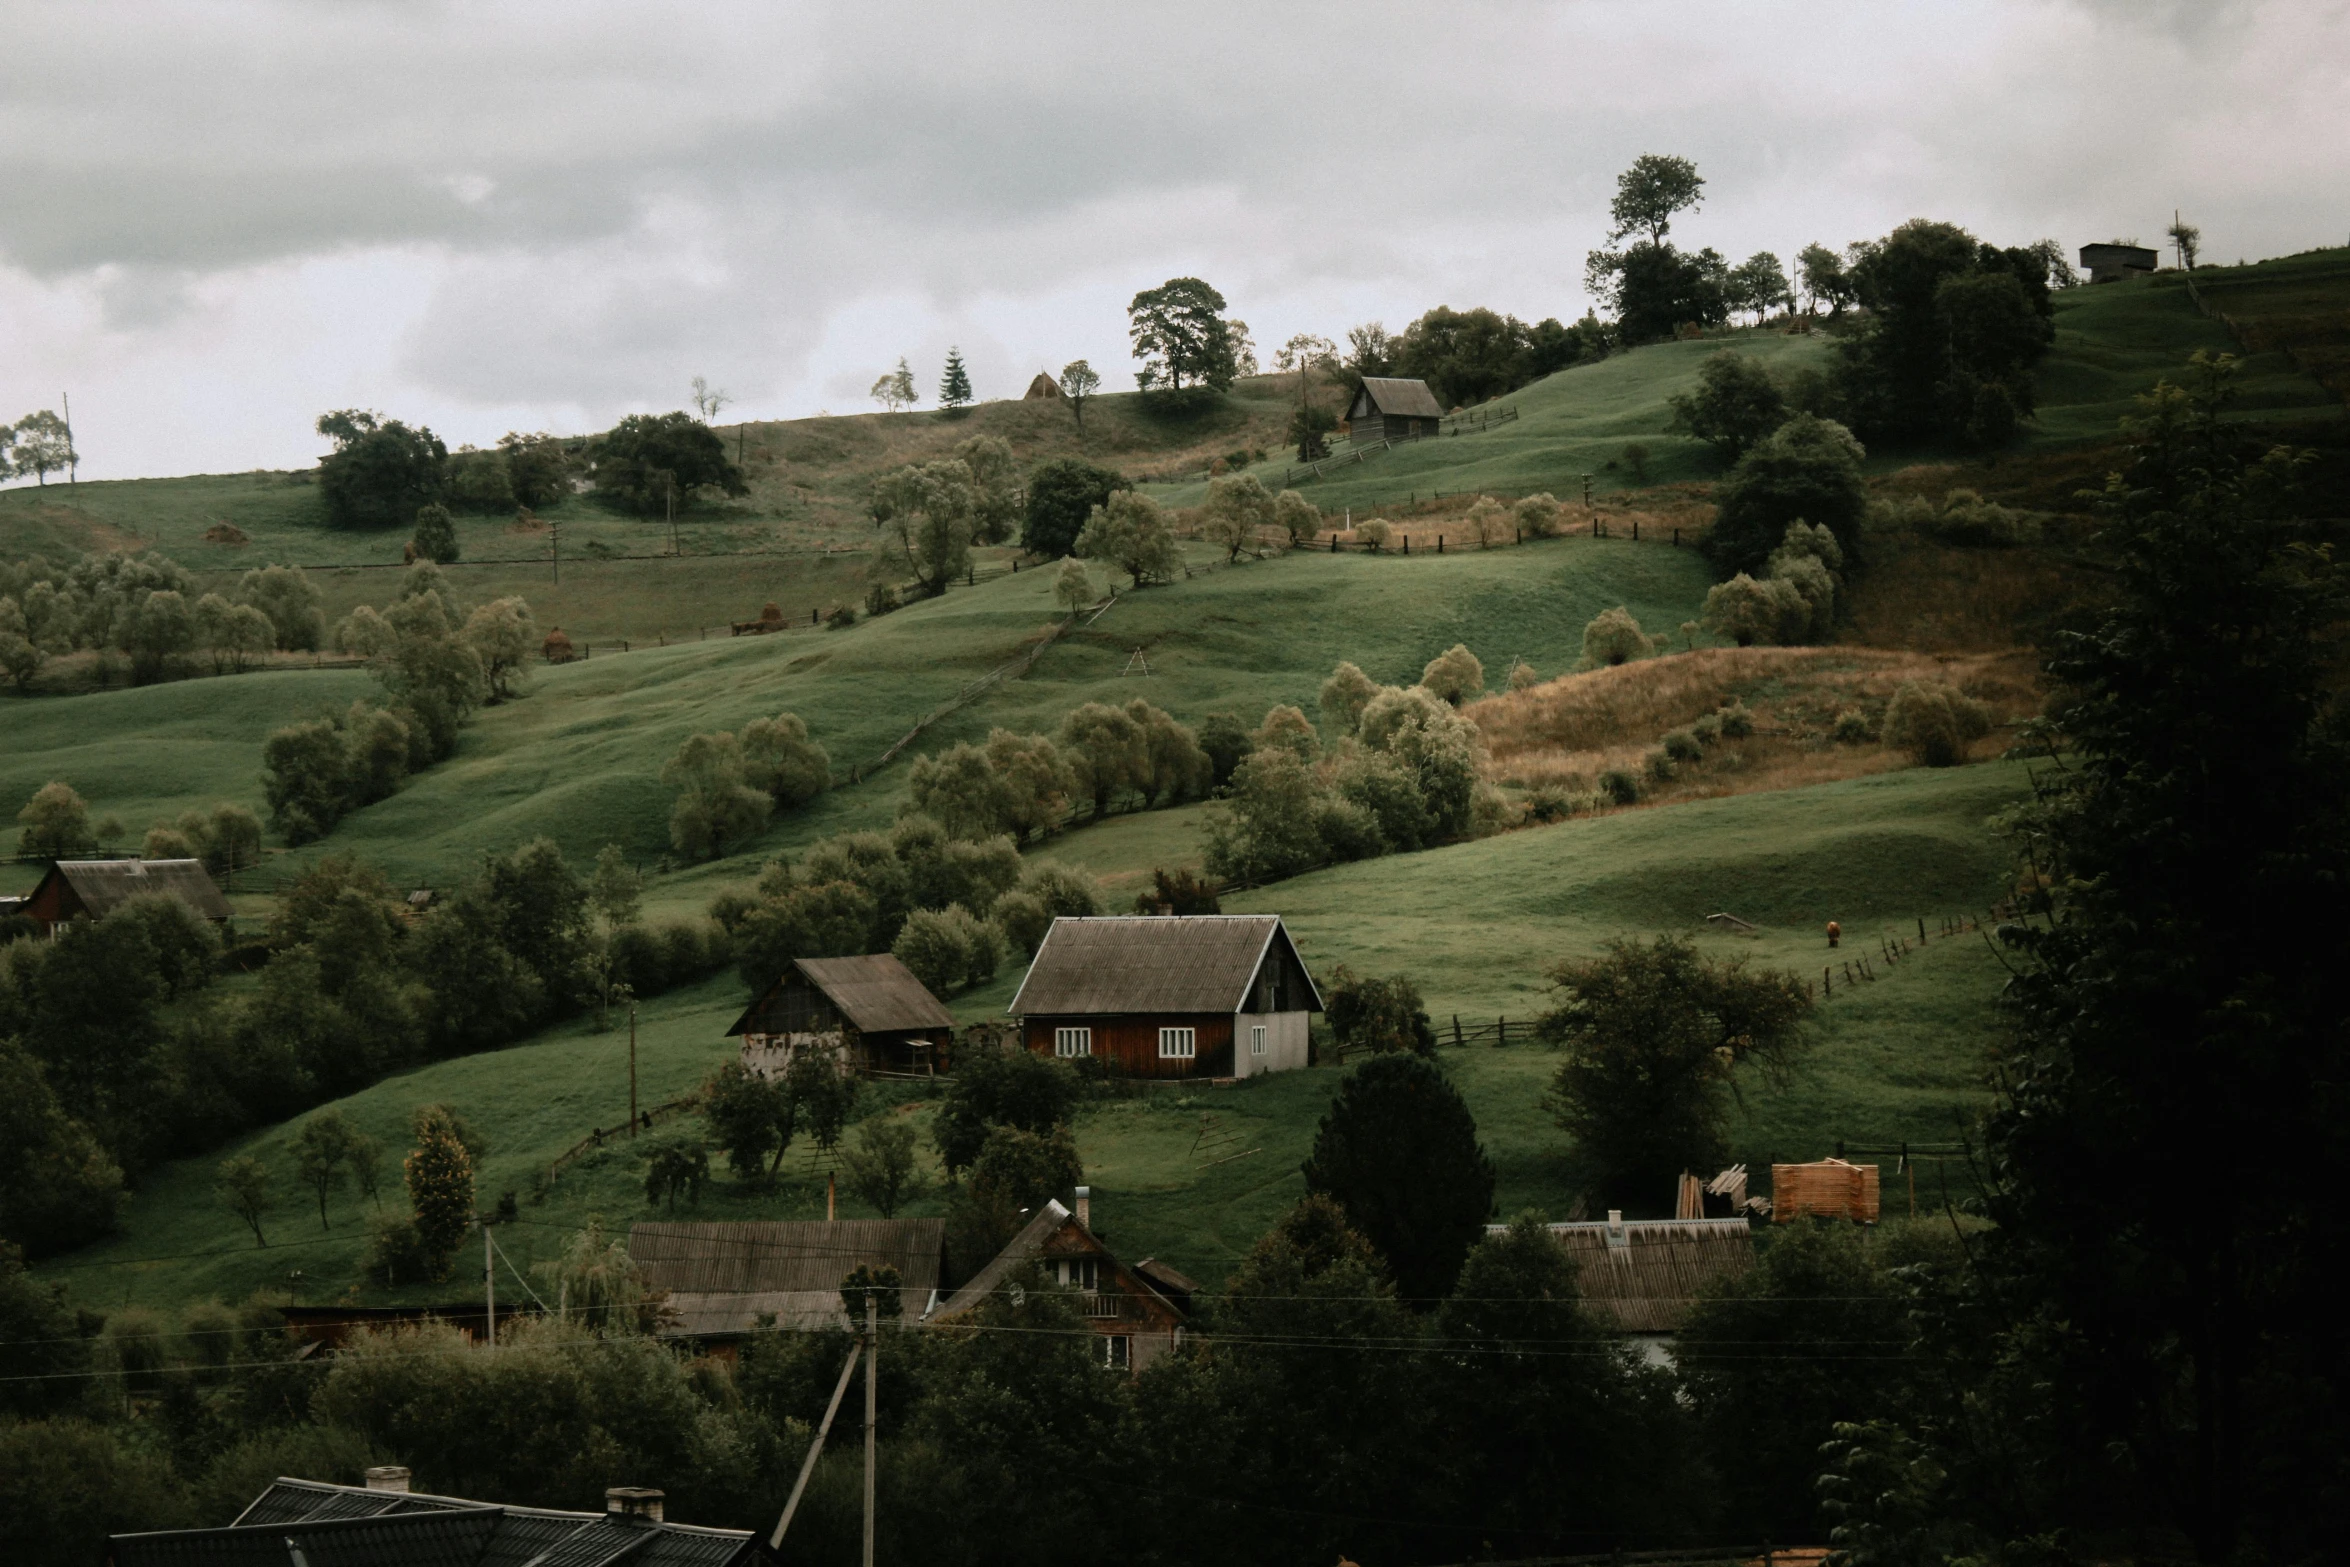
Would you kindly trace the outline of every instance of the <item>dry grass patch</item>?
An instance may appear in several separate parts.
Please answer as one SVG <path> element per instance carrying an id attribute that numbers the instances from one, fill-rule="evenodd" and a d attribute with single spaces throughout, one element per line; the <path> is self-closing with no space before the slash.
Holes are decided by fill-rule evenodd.
<path id="1" fill-rule="evenodd" d="M 1559 678 L 1524 690 L 1491 696 L 1464 709 L 1487 739 L 1490 779 L 1508 788 L 1586 793 L 1612 771 L 1638 776 L 1644 801 L 1697 798 L 1798 787 L 1910 766 L 1910 757 L 1878 741 L 1885 707 L 1904 682 L 1929 681 L 1950 685 L 1990 707 L 1995 726 L 2007 726 L 2039 709 L 2041 696 L 2031 655 L 2014 649 L 1959 656 L 1855 647 L 1701 649 Z M 1696 757 L 1658 766 L 1656 759 L 1664 739 L 1735 703 L 1751 714 L 1751 734 L 1705 738 Z M 1997 756 L 2008 744 L 1997 728 L 1970 752 L 1970 760 Z"/>

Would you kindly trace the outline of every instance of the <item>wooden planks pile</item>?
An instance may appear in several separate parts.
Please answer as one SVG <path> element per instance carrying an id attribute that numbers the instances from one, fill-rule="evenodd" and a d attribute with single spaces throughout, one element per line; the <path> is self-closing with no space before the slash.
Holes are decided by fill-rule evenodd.
<path id="1" fill-rule="evenodd" d="M 1879 1167 L 1873 1164 L 1859 1165 L 1833 1158 L 1808 1164 L 1773 1164 L 1772 1169 L 1772 1215 L 1775 1222 L 1787 1222 L 1803 1214 L 1875 1224 L 1879 1217 Z"/>

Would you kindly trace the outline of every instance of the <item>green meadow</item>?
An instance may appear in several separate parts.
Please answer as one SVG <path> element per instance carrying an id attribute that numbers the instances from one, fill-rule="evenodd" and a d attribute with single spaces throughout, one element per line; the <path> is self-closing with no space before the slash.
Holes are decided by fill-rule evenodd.
<path id="1" fill-rule="evenodd" d="M 1281 913 L 1320 976 L 1339 963 L 1416 977 L 1439 1020 L 1532 1019 L 1543 1007 L 1544 970 L 1619 935 L 1690 933 L 1710 952 L 1813 974 L 1826 957 L 1820 924 L 1841 918 L 1849 957 L 1926 917 L 1932 937 L 1920 951 L 1821 1002 L 1812 1047 L 1785 1082 L 1747 1081 L 1733 1123 L 1734 1156 L 1752 1165 L 1825 1155 L 1843 1140 L 1949 1142 L 1981 1102 L 1985 1050 L 1997 1039 L 1999 966 L 1978 935 L 1943 938 L 1938 916 L 1980 909 L 2003 890 L 2010 862 L 1989 821 L 2025 788 L 2020 766 L 1989 764 L 1946 772 L 1910 771 L 1808 789 L 1622 812 L 1319 873 L 1230 899 L 1229 909 Z M 450 1286 L 401 1293 L 363 1285 L 366 1206 L 352 1190 L 333 1195 L 326 1229 L 291 1180 L 291 1122 L 148 1175 L 119 1234 L 43 1268 L 90 1305 L 157 1304 L 298 1290 L 304 1300 L 442 1298 L 473 1293 L 477 1253 L 466 1253 Z M 1199 1278 L 1216 1280 L 1303 1189 L 1298 1169 L 1341 1070 L 1327 1067 L 1227 1087 L 1173 1086 L 1091 1103 L 1077 1125 L 1100 1224 L 1124 1256 L 1158 1255 Z M 647 1149 L 693 1128 L 664 1123 L 635 1143 L 616 1137 L 546 1181 L 557 1154 L 627 1116 L 629 1031 L 620 1017 L 603 1033 L 578 1020 L 510 1048 L 435 1064 L 373 1085 L 337 1106 L 396 1153 L 418 1105 L 452 1103 L 488 1138 L 479 1190 L 517 1193 L 521 1221 L 499 1232 L 499 1245 L 524 1275 L 591 1218 L 615 1227 L 652 1215 L 641 1193 Z M 1443 1051 L 1499 1172 L 1499 1208 L 1564 1214 L 1574 1197 L 1566 1145 L 1541 1103 L 1556 1059 L 1531 1042 Z M 745 998 L 729 974 L 642 1005 L 636 1044 L 639 1097 L 650 1106 L 682 1094 L 732 1052 L 724 1032 Z M 686 1213 L 705 1218 L 816 1218 L 824 1213 L 824 1164 L 797 1145 L 774 1192 L 756 1193 L 721 1175 Z M 211 1192 L 213 1167 L 248 1152 L 278 1172 L 282 1203 L 262 1248 Z M 1088 833 L 1159 851 L 1127 821 L 1075 833 L 1049 851 L 1116 870 L 1122 857 Z M 1015 964 L 991 987 L 956 999 L 964 1018 L 998 1017 L 1019 975 Z M 918 1085 L 873 1089 L 865 1112 L 929 1117 Z M 1727 909 L 1759 925 L 1753 937 L 1712 933 L 1702 916 Z M 935 1189 L 907 1211 L 939 1212 Z M 843 1192 L 844 1217 L 870 1213 Z"/>

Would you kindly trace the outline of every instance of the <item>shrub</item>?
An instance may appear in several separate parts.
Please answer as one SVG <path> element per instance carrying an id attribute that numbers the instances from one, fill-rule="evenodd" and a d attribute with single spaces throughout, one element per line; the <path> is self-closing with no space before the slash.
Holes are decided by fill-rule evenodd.
<path id="1" fill-rule="evenodd" d="M 437 1261 L 423 1239 L 412 1216 L 377 1212 L 369 1218 L 369 1241 L 362 1268 L 371 1281 L 388 1288 L 432 1282 L 439 1276 Z"/>
<path id="2" fill-rule="evenodd" d="M 1326 995 L 1326 1019 L 1340 1047 L 1361 1047 L 1377 1052 L 1405 1050 L 1432 1056 L 1438 1042 L 1419 989 L 1410 978 L 1398 975 L 1382 979 L 1354 973 L 1343 964 L 1332 971 Z"/>
<path id="3" fill-rule="evenodd" d="M 1484 688 L 1483 664 L 1462 644 L 1456 643 L 1453 647 L 1429 662 L 1424 668 L 1420 684 L 1454 707 L 1481 694 Z"/>
<path id="4" fill-rule="evenodd" d="M 1663 737 L 1662 750 L 1666 757 L 1677 763 L 1694 763 L 1702 760 L 1703 752 L 1702 742 L 1692 729 L 1671 731 Z"/>
<path id="5" fill-rule="evenodd" d="M 1523 691 L 1542 683 L 1542 678 L 1530 664 L 1521 659 L 1513 662 L 1507 677 L 1507 688 L 1512 691 Z"/>
<path id="6" fill-rule="evenodd" d="M 933 993 L 945 993 L 990 979 L 1001 960 L 1002 944 L 996 932 L 957 904 L 942 910 L 917 910 L 908 916 L 890 950 Z"/>
<path id="7" fill-rule="evenodd" d="M 1025 953 L 1033 953 L 1056 917 L 1092 917 L 1105 912 L 1098 887 L 1089 874 L 1047 863 L 1030 869 L 1017 889 L 999 898 L 992 913 L 1003 935 Z"/>
<path id="8" fill-rule="evenodd" d="M 696 858 L 714 858 L 765 824 L 773 805 L 770 795 L 747 784 L 743 750 L 735 735 L 720 732 L 690 736 L 663 766 L 659 781 L 679 791 L 670 816 L 671 843 L 680 851 Z"/>
<path id="9" fill-rule="evenodd" d="M 857 609 L 852 605 L 842 605 L 836 607 L 825 616 L 826 629 L 835 630 L 851 628 L 857 623 L 858 615 Z"/>
<path id="10" fill-rule="evenodd" d="M 1303 761 L 1312 762 L 1320 753 L 1319 737 L 1301 709 L 1284 704 L 1269 709 L 1260 727 L 1250 739 L 1248 753 L 1276 748 L 1288 751 Z"/>
<path id="11" fill-rule="evenodd" d="M 1510 508 L 1490 497 L 1480 496 L 1465 513 L 1464 521 L 1470 536 L 1483 545 L 1506 544 L 1513 542 L 1516 532 L 1516 525 Z"/>
<path id="12" fill-rule="evenodd" d="M 416 513 L 413 545 L 415 556 L 441 564 L 455 563 L 460 557 L 459 545 L 451 514 L 446 506 L 435 502 L 419 508 Z"/>
<path id="13" fill-rule="evenodd" d="M 1732 463 L 1782 424 L 1789 417 L 1785 399 L 1766 368 L 1735 351 L 1724 349 L 1707 358 L 1699 367 L 1699 389 L 1695 395 L 1679 394 L 1669 400 L 1674 414 L 1669 428 L 1675 433 L 1691 434 L 1713 445 L 1725 463 Z"/>
<path id="14" fill-rule="evenodd" d="M 1811 605 L 1792 584 L 1779 580 L 1758 580 L 1742 572 L 1709 590 L 1703 614 L 1704 628 L 1741 646 L 1773 645 L 1784 640 L 1791 629 L 1798 636 L 1811 620 Z"/>
<path id="15" fill-rule="evenodd" d="M 1848 560 L 1856 557 L 1859 532 L 1868 504 L 1860 470 L 1864 450 L 1843 425 L 1797 413 L 1743 456 L 1717 489 L 1718 516 L 1703 545 L 1718 571 L 1745 574 L 1762 569 L 1794 521 L 1806 520 L 1833 533 Z"/>
<path id="16" fill-rule="evenodd" d="M 1740 739 L 1750 736 L 1754 730 L 1751 711 L 1740 701 L 1735 700 L 1719 711 L 1720 732 L 1726 738 Z"/>
<path id="17" fill-rule="evenodd" d="M 1542 824 L 1558 821 L 1574 814 L 1574 798 L 1569 792 L 1555 785 L 1539 785 L 1528 791 L 1523 804 L 1524 817 L 1529 823 Z"/>
<path id="18" fill-rule="evenodd" d="M 1285 531 L 1294 546 L 1311 542 L 1323 525 L 1322 513 L 1311 502 L 1294 490 L 1283 490 L 1274 499 L 1273 522 Z"/>
<path id="19" fill-rule="evenodd" d="M 1625 769 L 1610 769 L 1602 774 L 1599 780 L 1599 791 L 1608 802 L 1618 806 L 1629 806 L 1637 803 L 1643 794 L 1639 776 Z"/>
<path id="20" fill-rule="evenodd" d="M 1946 685 L 1914 681 L 1905 683 L 1896 693 L 1887 710 L 1883 734 L 1887 742 L 1909 752 L 1915 760 L 1927 766 L 1944 767 L 1963 762 L 1968 744 L 1989 731 L 1989 716 L 1986 708 Z"/>
<path id="21" fill-rule="evenodd" d="M 868 616 L 882 616 L 901 608 L 898 590 L 893 584 L 876 581 L 869 586 L 865 599 L 865 611 Z"/>
<path id="22" fill-rule="evenodd" d="M 1356 733 L 1364 710 L 1381 688 L 1352 662 L 1341 662 L 1320 688 L 1319 705 L 1325 723 L 1335 735 L 1350 736 Z"/>
<path id="23" fill-rule="evenodd" d="M 741 733 L 739 742 L 745 785 L 768 793 L 780 806 L 795 807 L 803 805 L 831 787 L 829 755 L 825 748 L 811 739 L 805 722 L 793 714 L 783 713 L 772 719 L 754 719 Z"/>
<path id="24" fill-rule="evenodd" d="M 1066 1124 L 1075 1108 L 1079 1087 L 1075 1073 L 1065 1064 L 1014 1046 L 964 1050 L 934 1121 L 932 1134 L 949 1177 L 958 1175 L 978 1159 L 993 1130 L 1005 1126 L 1043 1135 Z"/>
<path id="25" fill-rule="evenodd" d="M 1839 712 L 1830 730 L 1831 741 L 1844 744 L 1863 744 L 1875 738 L 1875 733 L 1866 713 L 1859 709 L 1844 709 Z"/>
<path id="26" fill-rule="evenodd" d="M 884 1219 L 892 1217 L 903 1202 L 921 1194 L 926 1184 L 917 1167 L 917 1133 L 912 1122 L 891 1113 L 872 1117 L 859 1125 L 854 1140 L 841 1150 L 841 1166 L 848 1189 L 878 1211 Z"/>
<path id="27" fill-rule="evenodd" d="M 1620 606 L 1596 615 L 1584 628 L 1582 658 L 1578 668 L 1588 670 L 1619 665 L 1650 656 L 1656 647 L 1626 607 Z"/>
<path id="28" fill-rule="evenodd" d="M 1722 720 L 1719 713 L 1708 713 L 1693 721 L 1687 732 L 1702 745 L 1712 745 L 1722 736 Z"/>
<path id="29" fill-rule="evenodd" d="M 1548 493 L 1541 493 L 1521 499 L 1512 509 L 1512 515 L 1517 529 L 1527 538 L 1547 537 L 1558 532 L 1563 524 L 1564 506 Z"/>
<path id="30" fill-rule="evenodd" d="M 1138 895 L 1135 906 L 1137 914 L 1165 913 L 1178 916 L 1213 915 L 1222 912 L 1215 884 L 1202 879 L 1187 868 L 1170 872 L 1163 867 L 1153 870 L 1152 886 Z"/>
<path id="31" fill-rule="evenodd" d="M 1648 780 L 1657 783 L 1670 782 L 1676 775 L 1676 766 L 1673 758 L 1665 748 L 1660 747 L 1649 752 L 1644 758 L 1643 771 Z"/>
<path id="32" fill-rule="evenodd" d="M 1390 528 L 1384 520 L 1374 516 L 1354 524 L 1353 530 L 1358 541 L 1365 544 L 1374 553 L 1382 551 L 1390 539 Z"/>

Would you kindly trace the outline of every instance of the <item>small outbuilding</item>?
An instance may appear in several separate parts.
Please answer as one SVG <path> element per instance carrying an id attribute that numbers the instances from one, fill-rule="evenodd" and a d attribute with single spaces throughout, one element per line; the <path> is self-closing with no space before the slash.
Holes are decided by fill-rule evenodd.
<path id="1" fill-rule="evenodd" d="M 1434 393 L 1423 379 L 1365 377 L 1355 394 L 1346 416 L 1349 433 L 1356 443 L 1415 439 L 1437 435 L 1444 412 Z"/>
<path id="2" fill-rule="evenodd" d="M 1057 382 L 1047 373 L 1040 372 L 1036 375 L 1023 395 L 1023 400 L 1060 400 L 1064 394 Z"/>
<path id="3" fill-rule="evenodd" d="M 1140 1266 L 1130 1268 L 1118 1261 L 1091 1230 L 1088 1188 L 1077 1189 L 1075 1211 L 1049 1199 L 1005 1248 L 948 1299 L 923 1318 L 923 1326 L 947 1325 L 982 1304 L 993 1292 L 1017 1286 L 1021 1273 L 1033 1264 L 1049 1283 L 1074 1294 L 1078 1310 L 1093 1331 L 1100 1362 L 1112 1370 L 1138 1371 L 1179 1344 L 1185 1328 L 1188 1304 L 1179 1304 Z"/>
<path id="4" fill-rule="evenodd" d="M 887 953 L 839 958 L 793 960 L 726 1032 L 742 1039 L 741 1058 L 745 1067 L 764 1076 L 781 1076 L 799 1050 L 812 1047 L 837 1053 L 845 1071 L 934 1076 L 953 1038 L 954 1017 L 896 957 Z"/>
<path id="5" fill-rule="evenodd" d="M 1310 1015 L 1324 1010 L 1318 991 L 1279 917 L 1267 915 L 1065 917 L 1054 920 L 1008 1010 L 1019 1021 L 1026 1049 L 1067 1059 L 1097 1058 L 1132 1076 L 1238 1078 L 1308 1066 Z"/>
<path id="6" fill-rule="evenodd" d="M 937 1305 L 943 1274 L 945 1220 L 921 1219 L 688 1223 L 650 1222 L 632 1224 L 626 1248 L 650 1287 L 666 1292 L 663 1337 L 691 1341 L 727 1356 L 768 1317 L 782 1329 L 801 1332 L 851 1324 L 840 1295 L 841 1280 L 861 1266 L 896 1269 L 900 1279 L 901 1320 L 910 1324 Z"/>
<path id="7" fill-rule="evenodd" d="M 52 937 L 60 925 L 77 918 L 100 919 L 139 895 L 161 895 L 177 898 L 210 922 L 225 923 L 233 917 L 231 909 L 199 859 L 57 861 L 24 902 L 21 912 L 39 922 Z"/>
<path id="8" fill-rule="evenodd" d="M 2117 242 L 2084 245 L 2079 252 L 2079 265 L 2091 283 L 2102 283 L 2149 275 L 2159 267 L 2159 253 L 2153 248 Z"/>

